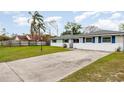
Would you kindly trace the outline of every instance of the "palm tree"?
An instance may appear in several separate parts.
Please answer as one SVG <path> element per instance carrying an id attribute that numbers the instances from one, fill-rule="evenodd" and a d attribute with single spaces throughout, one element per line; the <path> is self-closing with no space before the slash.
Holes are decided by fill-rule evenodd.
<path id="1" fill-rule="evenodd" d="M 2 28 L 2 31 L 1 29 L 0 34 L 5 36 L 5 35 L 9 33 L 6 32 L 6 28 Z"/>
<path id="2" fill-rule="evenodd" d="M 42 14 L 41 16 L 38 11 L 33 12 L 35 13 L 29 12 L 29 14 L 30 14 L 32 18 L 29 20 L 32 20 L 30 28 L 30 32 L 33 38 L 35 34 L 36 35 L 39 37 L 38 40 L 41 40 L 41 31 L 45 32 L 45 26 L 43 18 Z M 41 51 L 42 49 L 42 41 L 41 43 Z"/>

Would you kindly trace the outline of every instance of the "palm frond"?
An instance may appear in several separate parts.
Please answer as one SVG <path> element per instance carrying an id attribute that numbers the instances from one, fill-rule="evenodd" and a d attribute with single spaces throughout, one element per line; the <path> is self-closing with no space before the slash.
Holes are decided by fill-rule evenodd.
<path id="1" fill-rule="evenodd" d="M 31 34 L 38 33 L 39 33 L 39 36 L 41 31 L 45 32 L 46 28 L 43 18 L 43 16 L 38 13 L 40 12 L 36 11 L 35 11 L 32 16 L 33 22 L 31 24 L 31 32 L 30 30 Z M 29 23 L 29 20 L 28 21 Z"/>

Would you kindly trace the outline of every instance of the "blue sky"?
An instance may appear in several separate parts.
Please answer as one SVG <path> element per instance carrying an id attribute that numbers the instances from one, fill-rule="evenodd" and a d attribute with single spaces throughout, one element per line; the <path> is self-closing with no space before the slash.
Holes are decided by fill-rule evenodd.
<path id="1" fill-rule="evenodd" d="M 76 22 L 81 24 L 82 26 L 83 27 L 91 25 L 93 25 L 97 26 L 102 29 L 113 30 L 118 30 L 118 26 L 120 23 L 124 23 L 124 12 L 112 11 L 108 11 L 104 12 L 104 11 L 99 12 L 91 11 L 84 11 L 86 12 L 80 11 L 42 11 L 44 12 L 40 12 L 44 17 L 45 22 L 47 23 L 53 20 L 57 20 L 56 21 L 58 25 L 59 30 L 59 34 L 64 31 L 64 26 L 68 21 L 71 22 Z M 30 24 L 26 21 L 29 19 L 30 19 L 30 14 L 29 16 L 28 11 L 22 12 L 9 12 L 5 11 L 7 12 L 0 12 L 0 28 L 5 27 L 7 32 L 11 34 L 13 33 L 16 34 L 29 33 Z M 49 26 L 49 27 L 51 30 L 52 34 L 56 35 L 56 30 Z"/>

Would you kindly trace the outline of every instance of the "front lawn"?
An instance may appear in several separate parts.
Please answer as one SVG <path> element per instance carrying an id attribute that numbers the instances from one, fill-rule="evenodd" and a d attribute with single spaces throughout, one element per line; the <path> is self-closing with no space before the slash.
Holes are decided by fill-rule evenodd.
<path id="1" fill-rule="evenodd" d="M 19 59 L 31 57 L 36 56 L 48 54 L 53 53 L 65 51 L 68 51 L 68 49 L 64 48 L 49 46 L 43 46 L 43 49 L 41 53 L 40 48 L 40 46 L 25 46 L 23 47 L 0 47 L 0 62 L 5 62 Z"/>
<path id="2" fill-rule="evenodd" d="M 109 81 L 124 81 L 124 53 L 120 52 L 116 52 L 100 59 L 93 63 L 87 66 L 72 74 L 68 76 L 61 80 L 61 81 L 66 82 L 85 82 L 89 81 L 93 82 L 102 81 L 100 82 Z"/>

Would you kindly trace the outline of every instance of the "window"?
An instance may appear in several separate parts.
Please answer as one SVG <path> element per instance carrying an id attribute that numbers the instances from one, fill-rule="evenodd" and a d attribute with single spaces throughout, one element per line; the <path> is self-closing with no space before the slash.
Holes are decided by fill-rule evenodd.
<path id="1" fill-rule="evenodd" d="M 92 38 L 86 38 L 86 42 L 89 43 L 93 42 L 92 41 Z"/>
<path id="2" fill-rule="evenodd" d="M 102 42 L 107 43 L 111 42 L 111 37 L 103 37 L 102 40 Z"/>
<path id="3" fill-rule="evenodd" d="M 79 39 L 73 39 L 73 43 L 79 43 Z"/>
<path id="4" fill-rule="evenodd" d="M 98 43 L 101 43 L 101 36 L 99 36 L 98 39 Z"/>
<path id="5" fill-rule="evenodd" d="M 52 40 L 53 43 L 56 43 L 56 40 Z"/>
<path id="6" fill-rule="evenodd" d="M 64 39 L 63 41 L 64 43 L 68 43 L 70 41 L 68 39 Z"/>

